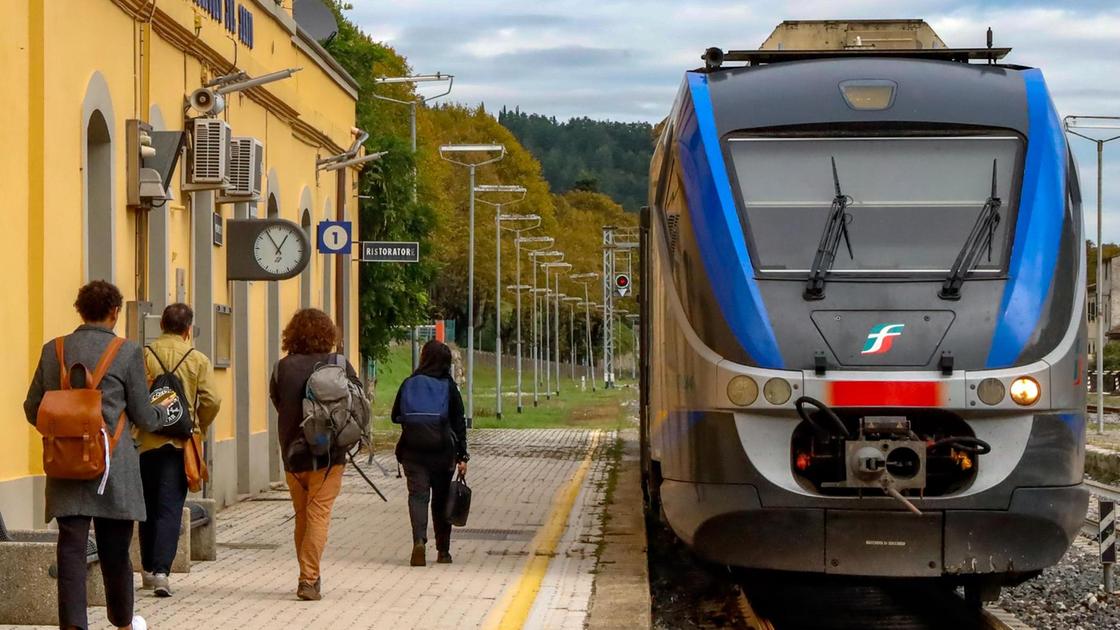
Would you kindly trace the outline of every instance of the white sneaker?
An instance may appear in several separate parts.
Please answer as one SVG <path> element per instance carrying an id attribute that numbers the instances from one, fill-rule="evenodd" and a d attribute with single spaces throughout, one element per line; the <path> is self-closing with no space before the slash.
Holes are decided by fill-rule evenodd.
<path id="1" fill-rule="evenodd" d="M 149 626 L 142 616 L 134 615 L 133 619 L 131 623 L 131 630 L 149 630 Z"/>
<path id="2" fill-rule="evenodd" d="M 154 575 L 151 573 L 143 570 L 141 571 L 142 581 L 142 590 L 154 590 Z"/>
<path id="3" fill-rule="evenodd" d="M 169 583 L 169 577 L 167 574 L 159 573 L 155 573 L 152 577 L 152 581 L 154 593 L 157 597 L 172 597 L 172 592 Z"/>

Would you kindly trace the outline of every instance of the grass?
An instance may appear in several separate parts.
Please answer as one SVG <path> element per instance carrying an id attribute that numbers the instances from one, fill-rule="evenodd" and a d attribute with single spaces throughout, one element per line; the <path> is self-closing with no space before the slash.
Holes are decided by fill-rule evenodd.
<path id="1" fill-rule="evenodd" d="M 474 428 L 549 428 L 568 427 L 610 429 L 620 429 L 630 425 L 631 403 L 637 396 L 636 385 L 630 381 L 623 381 L 612 390 L 583 391 L 567 376 L 561 381 L 561 395 L 547 400 L 544 395 L 539 396 L 539 405 L 534 408 L 532 400 L 532 369 L 523 371 L 523 388 L 528 392 L 523 397 L 523 413 L 516 413 L 515 372 L 511 369 L 503 370 L 503 416 L 500 421 L 495 415 L 496 367 L 492 362 L 475 362 L 474 414 Z M 373 408 L 375 433 L 379 446 L 383 436 L 394 439 L 399 430 L 389 419 L 393 401 L 401 383 L 411 372 L 411 348 L 407 345 L 393 347 L 387 360 L 379 363 Z M 463 398 L 467 397 L 464 385 Z"/>

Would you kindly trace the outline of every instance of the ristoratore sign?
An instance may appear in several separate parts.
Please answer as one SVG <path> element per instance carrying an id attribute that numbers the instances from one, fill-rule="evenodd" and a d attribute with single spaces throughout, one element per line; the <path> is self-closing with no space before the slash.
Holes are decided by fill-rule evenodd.
<path id="1" fill-rule="evenodd" d="M 419 262 L 419 242 L 396 242 L 362 241 L 360 262 L 401 262 L 410 263 Z"/>

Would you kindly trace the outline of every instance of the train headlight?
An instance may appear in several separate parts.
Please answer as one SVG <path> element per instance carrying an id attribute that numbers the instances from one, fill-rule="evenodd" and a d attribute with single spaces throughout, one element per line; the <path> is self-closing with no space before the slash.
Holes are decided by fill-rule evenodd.
<path id="1" fill-rule="evenodd" d="M 727 386 L 727 396 L 732 403 L 739 406 L 746 406 L 751 404 L 757 399 L 758 393 L 758 388 L 757 384 L 751 377 L 743 375 L 737 375 L 731 379 Z"/>
<path id="2" fill-rule="evenodd" d="M 993 378 L 986 378 L 981 381 L 977 388 L 977 395 L 981 401 L 988 405 L 995 405 L 1003 400 L 1005 393 L 1005 388 L 1003 384 L 1000 380 Z"/>
<path id="3" fill-rule="evenodd" d="M 763 393 L 765 398 L 770 404 L 777 405 L 782 405 L 789 401 L 791 394 L 791 386 L 789 382 L 782 378 L 775 377 L 768 380 L 763 387 Z"/>
<path id="4" fill-rule="evenodd" d="M 1041 388 L 1038 382 L 1034 379 L 1030 377 L 1019 377 L 1012 382 L 1010 388 L 1010 396 L 1013 401 L 1022 406 L 1030 406 L 1037 402 L 1040 397 L 1041 392 Z"/>

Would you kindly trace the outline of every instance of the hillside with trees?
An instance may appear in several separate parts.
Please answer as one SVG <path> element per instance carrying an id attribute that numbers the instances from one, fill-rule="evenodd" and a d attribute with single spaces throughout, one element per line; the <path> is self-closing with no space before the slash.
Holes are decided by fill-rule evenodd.
<path id="1" fill-rule="evenodd" d="M 392 48 L 374 41 L 347 18 L 341 2 L 333 5 L 340 26 L 338 34 L 325 47 L 358 82 L 357 124 L 371 134 L 365 145 L 366 152 L 389 151 L 383 158 L 366 166 L 359 179 L 360 240 L 419 241 L 420 264 L 363 264 L 360 276 L 360 333 L 362 354 L 383 359 L 391 341 L 405 337 L 409 326 L 437 319 L 455 319 L 460 342 L 465 340 L 467 321 L 469 188 L 467 169 L 441 159 L 438 149 L 444 143 L 501 143 L 507 148 L 503 160 L 477 168 L 477 184 L 518 184 L 528 189 L 522 201 L 504 206 L 502 213 L 539 214 L 543 223 L 533 234 L 555 236 L 555 248 L 565 252 L 573 273 L 601 270 L 601 225 L 633 226 L 638 219 L 606 195 L 587 190 L 555 194 L 544 173 L 538 155 L 482 106 L 471 107 L 453 103 L 418 107 L 418 149 L 415 157 L 409 148 L 408 107 L 373 98 L 373 93 L 408 101 L 419 97 L 409 84 L 375 85 L 377 77 L 412 75 L 406 59 Z M 495 206 L 476 203 L 474 303 L 477 341 L 483 350 L 494 346 L 495 269 L 496 263 Z M 512 237 L 503 233 L 502 286 L 516 284 Z M 511 339 L 515 324 L 512 294 L 504 295 L 501 314 L 503 339 Z M 521 283 L 529 283 L 531 271 L 527 257 L 523 257 Z M 583 288 L 565 279 L 560 290 L 571 294 Z M 491 194 L 478 196 L 492 202 L 508 202 L 514 199 Z M 648 125 L 645 137 L 635 128 L 634 134 L 648 144 Z M 629 299 L 623 306 L 635 310 Z M 602 142 L 615 142 L 603 135 Z"/>
<path id="2" fill-rule="evenodd" d="M 593 120 L 583 117 L 560 122 L 554 117 L 525 113 L 517 109 L 511 111 L 503 108 L 497 120 L 515 135 L 520 143 L 541 161 L 543 173 L 554 191 L 580 190 L 604 193 L 619 203 L 629 212 L 635 212 L 647 202 L 648 172 L 653 146 L 653 130 L 651 124 Z"/>

